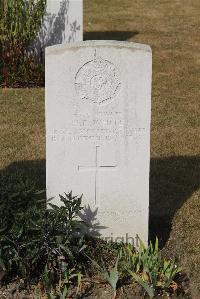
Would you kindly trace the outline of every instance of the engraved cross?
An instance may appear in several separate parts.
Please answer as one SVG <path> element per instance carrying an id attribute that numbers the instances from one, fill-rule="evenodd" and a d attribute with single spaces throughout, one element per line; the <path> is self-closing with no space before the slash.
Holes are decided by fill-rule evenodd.
<path id="1" fill-rule="evenodd" d="M 107 171 L 113 171 L 117 170 L 118 165 L 101 165 L 99 157 L 99 150 L 100 146 L 96 146 L 95 157 L 95 165 L 93 166 L 78 166 L 78 170 L 81 171 L 91 171 L 95 173 L 95 205 L 98 206 L 99 206 L 99 172 L 104 170 Z"/>

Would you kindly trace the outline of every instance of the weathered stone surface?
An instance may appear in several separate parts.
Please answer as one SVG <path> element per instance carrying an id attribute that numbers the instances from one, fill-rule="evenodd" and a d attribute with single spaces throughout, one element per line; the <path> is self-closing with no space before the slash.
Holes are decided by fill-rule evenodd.
<path id="1" fill-rule="evenodd" d="M 59 44 L 63 44 L 65 43 L 83 41 L 83 0 L 47 0 L 46 12 L 44 16 L 44 21 L 38 36 L 35 41 L 34 45 L 37 50 L 39 55 L 42 55 L 39 53 L 44 52 L 45 47 L 54 45 Z"/>
<path id="2" fill-rule="evenodd" d="M 148 238 L 149 179 L 150 141 L 151 82 L 152 59 L 150 46 L 125 42 L 103 41 L 88 41 L 80 43 L 50 47 L 46 49 L 46 134 L 47 150 L 46 154 L 47 162 L 47 197 L 55 197 L 54 202 L 59 203 L 58 194 L 72 190 L 74 194 L 83 194 L 85 209 L 82 217 L 88 220 L 92 227 L 88 230 L 94 235 L 100 234 L 108 240 L 118 241 L 122 240 L 137 243 L 137 234 L 146 242 Z"/>

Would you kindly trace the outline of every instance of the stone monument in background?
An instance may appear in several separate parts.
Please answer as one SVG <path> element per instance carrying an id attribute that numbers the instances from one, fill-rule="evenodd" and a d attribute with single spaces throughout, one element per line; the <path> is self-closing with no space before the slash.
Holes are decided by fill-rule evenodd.
<path id="1" fill-rule="evenodd" d="M 46 0 L 47 2 L 46 8 L 46 12 L 44 16 L 43 24 L 37 38 L 34 43 L 34 46 L 37 51 L 39 56 L 43 58 L 44 56 L 45 47 L 54 45 L 59 44 L 63 44 L 65 43 L 83 41 L 83 0 Z"/>
<path id="2" fill-rule="evenodd" d="M 102 236 L 107 240 L 130 242 L 135 244 L 137 236 L 146 242 L 148 238 L 149 180 L 151 97 L 151 79 L 152 61 L 151 50 L 149 46 L 135 43 L 108 41 L 88 41 L 80 43 L 53 46 L 46 49 L 46 147 L 47 193 L 48 198 L 54 197 L 53 203 L 59 204 L 59 195 L 72 190 L 75 195 L 83 194 L 83 203 L 85 207 L 82 218 L 91 224 L 91 233 Z"/>

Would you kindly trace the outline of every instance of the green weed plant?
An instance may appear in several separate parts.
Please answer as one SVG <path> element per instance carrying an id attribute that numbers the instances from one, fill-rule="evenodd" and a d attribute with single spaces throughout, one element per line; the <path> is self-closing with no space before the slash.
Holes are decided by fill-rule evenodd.
<path id="1" fill-rule="evenodd" d="M 76 234 L 76 227 L 79 222 L 77 215 L 82 208 L 81 203 L 82 196 L 73 196 L 72 192 L 65 193 L 64 196 L 60 195 L 61 208 L 49 202 L 47 208 L 46 199 L 42 199 L 44 191 L 34 191 L 32 183 L 25 179 L 17 177 L 13 185 L 13 180 L 7 181 L 7 186 L 4 185 L 5 181 L 1 181 L 0 190 L 1 191 L 0 202 L 0 269 L 5 272 L 4 280 L 17 277 L 22 278 L 28 286 L 34 278 L 39 278 L 43 272 L 46 266 L 54 270 L 54 278 L 55 284 L 59 279 L 59 273 L 63 273 L 72 268 L 77 266 L 80 252 L 85 248 L 82 237 Z"/>
<path id="2" fill-rule="evenodd" d="M 38 84 L 41 82 L 43 75 L 43 67 L 38 61 L 34 51 L 30 51 L 30 45 L 31 43 L 37 35 L 41 26 L 46 6 L 46 0 L 2 0 L 0 3 L 0 49 L 1 53 L 0 74 L 0 86 L 14 86 L 29 85 L 34 83 Z"/>

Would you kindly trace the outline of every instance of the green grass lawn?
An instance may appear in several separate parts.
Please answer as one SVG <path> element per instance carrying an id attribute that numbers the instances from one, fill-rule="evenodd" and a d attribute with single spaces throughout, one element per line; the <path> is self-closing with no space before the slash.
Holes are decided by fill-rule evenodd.
<path id="1" fill-rule="evenodd" d="M 200 292 L 200 200 L 200 110 L 199 91 L 200 79 L 199 75 L 200 59 L 200 38 L 198 33 L 200 24 L 200 0 L 173 0 L 167 1 L 145 0 L 84 0 L 84 19 L 85 39 L 112 39 L 125 40 L 149 44 L 152 48 L 153 54 L 152 113 L 151 148 L 150 201 L 150 233 L 152 237 L 156 234 L 159 236 L 167 254 L 177 257 L 190 278 L 193 298 L 199 298 Z M 44 89 L 6 89 L 0 90 L 0 105 L 1 109 L 0 126 L 1 141 L 0 146 L 1 157 L 0 166 L 1 171 L 11 171 L 16 170 L 24 171 L 34 179 L 39 180 L 41 185 L 45 186 L 45 162 L 44 97 Z"/>

